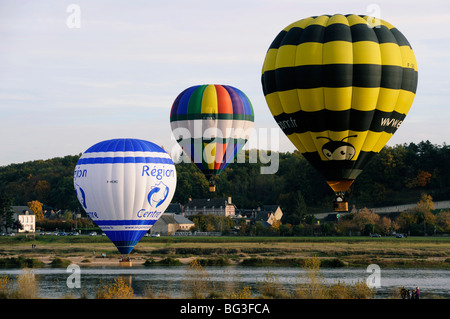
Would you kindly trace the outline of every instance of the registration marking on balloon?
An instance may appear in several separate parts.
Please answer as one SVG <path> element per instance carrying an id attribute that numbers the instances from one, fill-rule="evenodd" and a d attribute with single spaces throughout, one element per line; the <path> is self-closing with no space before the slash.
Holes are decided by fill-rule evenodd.
<path id="1" fill-rule="evenodd" d="M 162 215 L 170 203 L 176 189 L 176 171 L 172 159 L 161 147 L 147 141 L 132 139 L 115 139 L 98 143 L 87 150 L 80 158 L 76 166 L 74 174 L 74 184 L 77 197 L 88 215 L 111 240 L 122 254 L 128 254 L 145 234 Z"/>

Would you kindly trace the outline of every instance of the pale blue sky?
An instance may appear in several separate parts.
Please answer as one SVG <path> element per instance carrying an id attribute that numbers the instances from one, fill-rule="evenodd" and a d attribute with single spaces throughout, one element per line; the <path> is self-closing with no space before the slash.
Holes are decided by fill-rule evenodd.
<path id="1" fill-rule="evenodd" d="M 292 22 L 313 15 L 347 13 L 376 15 L 394 25 L 408 38 L 416 54 L 419 70 L 419 84 L 415 101 L 405 121 L 388 145 L 429 140 L 434 144 L 448 143 L 450 135 L 450 113 L 448 109 L 450 78 L 450 33 L 447 28 L 450 17 L 450 2 L 446 0 L 414 1 L 298 1 L 280 0 L 200 1 L 166 0 L 162 1 L 36 0 L 1 0 L 0 5 L 0 150 L 0 165 L 81 153 L 99 141 L 112 138 L 127 137 L 146 139 L 164 146 L 168 151 L 173 145 L 169 121 L 170 108 L 177 95 L 188 86 L 208 83 L 232 85 L 244 91 L 252 102 L 255 112 L 255 128 L 277 128 L 264 99 L 260 79 L 262 65 L 267 48 L 279 31 Z M 80 28 L 69 28 L 66 21 L 72 13 L 66 11 L 72 2 L 80 8 Z M 295 149 L 280 130 L 278 150 L 291 151 Z M 254 145 L 264 147 L 265 142 L 260 139 Z"/>

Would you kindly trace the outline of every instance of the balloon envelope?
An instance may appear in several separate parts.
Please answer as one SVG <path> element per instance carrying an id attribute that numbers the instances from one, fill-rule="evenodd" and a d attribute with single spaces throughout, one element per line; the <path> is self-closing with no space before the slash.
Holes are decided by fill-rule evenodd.
<path id="1" fill-rule="evenodd" d="M 328 183 L 335 192 L 345 192 L 372 157 L 380 151 L 402 123 L 412 104 L 416 92 L 418 75 L 416 59 L 409 43 L 400 31 L 385 21 L 365 16 L 351 15 L 324 15 L 300 20 L 291 24 L 281 31 L 271 44 L 267 52 L 262 71 L 262 85 L 267 104 L 279 126 L 296 147 L 314 167 L 324 175 Z"/>
<path id="2" fill-rule="evenodd" d="M 147 141 L 135 139 L 114 139 L 97 143 L 84 152 L 77 163 L 74 174 L 74 184 L 77 196 L 82 206 L 90 217 L 111 240 L 122 254 L 128 254 L 144 235 L 161 216 L 168 206 L 174 194 L 176 186 L 176 172 L 174 164 L 170 157 L 162 148 L 155 144 Z"/>
<path id="3" fill-rule="evenodd" d="M 186 89 L 178 95 L 173 104 L 170 115 L 171 128 L 175 137 L 185 153 L 199 168 L 208 178 L 218 174 L 226 168 L 234 159 L 246 143 L 253 127 L 254 115 L 252 104 L 246 95 L 238 89 L 227 85 L 198 85 Z"/>

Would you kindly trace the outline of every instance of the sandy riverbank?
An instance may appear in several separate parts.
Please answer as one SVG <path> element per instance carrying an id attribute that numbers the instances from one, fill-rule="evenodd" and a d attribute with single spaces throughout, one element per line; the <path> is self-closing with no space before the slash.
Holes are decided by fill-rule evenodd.
<path id="1" fill-rule="evenodd" d="M 64 257 L 64 259 L 70 261 L 71 264 L 75 264 L 81 267 L 118 267 L 120 258 L 119 256 L 109 257 L 92 257 L 88 258 L 81 256 L 75 256 L 71 257 Z M 47 256 L 33 257 L 35 259 L 45 264 L 45 266 L 50 266 L 55 257 L 48 255 Z M 138 256 L 134 258 L 131 258 L 133 266 L 142 266 L 147 259 L 142 257 Z M 183 264 L 188 264 L 197 257 L 187 257 L 185 258 L 176 258 Z M 161 258 L 155 258 L 156 262 Z M 19 257 L 17 256 L 9 256 L 12 257 Z"/>

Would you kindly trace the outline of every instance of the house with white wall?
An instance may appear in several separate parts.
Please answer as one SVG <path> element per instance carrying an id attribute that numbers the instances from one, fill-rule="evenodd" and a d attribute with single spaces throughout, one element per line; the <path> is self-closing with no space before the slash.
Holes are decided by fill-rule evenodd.
<path id="1" fill-rule="evenodd" d="M 28 206 L 12 206 L 12 208 L 14 212 L 13 216 L 15 220 L 15 221 L 19 221 L 23 227 L 23 228 L 18 230 L 18 232 L 35 232 L 36 217 L 34 213 L 30 210 Z"/>
<path id="2" fill-rule="evenodd" d="M 150 233 L 153 234 L 157 233 L 163 235 L 172 235 L 178 231 L 188 231 L 196 225 L 193 222 L 181 215 L 172 213 L 163 213 L 163 214 L 150 229 Z"/>

